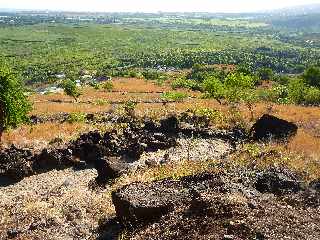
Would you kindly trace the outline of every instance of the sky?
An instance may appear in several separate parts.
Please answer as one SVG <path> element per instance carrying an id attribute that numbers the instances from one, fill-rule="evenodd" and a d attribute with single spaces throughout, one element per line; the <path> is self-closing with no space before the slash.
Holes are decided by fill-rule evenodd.
<path id="1" fill-rule="evenodd" d="M 281 8 L 291 6 L 313 3 L 320 3 L 320 0 L 266 0 L 262 1 L 258 0 L 0 0 L 0 8 L 13 9 L 56 10 L 77 11 L 87 11 L 110 12 L 155 12 L 159 11 L 174 12 L 248 12 Z"/>

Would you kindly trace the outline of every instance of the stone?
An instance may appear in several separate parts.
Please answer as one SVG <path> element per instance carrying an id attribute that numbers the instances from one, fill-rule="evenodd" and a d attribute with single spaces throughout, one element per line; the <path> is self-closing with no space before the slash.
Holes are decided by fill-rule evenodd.
<path id="1" fill-rule="evenodd" d="M 309 187 L 312 189 L 320 192 L 320 179 L 316 179 L 318 180 L 312 180 L 314 181 L 310 182 Z"/>
<path id="2" fill-rule="evenodd" d="M 299 191 L 302 190 L 300 182 L 296 179 L 298 178 L 288 171 L 282 170 L 282 171 L 275 169 L 271 169 L 257 174 L 256 178 L 255 187 L 259 192 L 266 193 L 282 194 L 289 193 L 294 193 Z"/>
<path id="3" fill-rule="evenodd" d="M 173 116 L 163 119 L 160 120 L 160 128 L 161 132 L 166 133 L 177 133 L 177 132 L 179 128 L 179 121 L 176 116 Z"/>
<path id="4" fill-rule="evenodd" d="M 172 210 L 177 206 L 183 204 L 183 202 L 190 201 L 190 195 L 187 189 L 185 189 L 180 181 L 167 180 L 155 182 L 149 184 L 145 183 L 134 183 L 124 187 L 117 191 L 112 193 L 112 199 L 116 212 L 117 216 L 123 224 L 140 225 L 154 221 Z"/>
<path id="5" fill-rule="evenodd" d="M 260 140 L 264 141 L 269 140 L 286 140 L 290 137 L 296 135 L 298 128 L 296 124 L 283 120 L 271 115 L 265 114 L 254 124 L 250 131 L 252 139 L 255 140 Z"/>
<path id="6" fill-rule="evenodd" d="M 129 170 L 130 166 L 128 162 L 123 158 L 119 157 L 104 157 L 102 158 L 98 158 L 94 163 L 95 168 L 97 171 L 98 175 L 96 179 L 97 183 L 103 184 L 107 182 L 108 180 L 116 178 L 120 176 L 125 172 Z"/>

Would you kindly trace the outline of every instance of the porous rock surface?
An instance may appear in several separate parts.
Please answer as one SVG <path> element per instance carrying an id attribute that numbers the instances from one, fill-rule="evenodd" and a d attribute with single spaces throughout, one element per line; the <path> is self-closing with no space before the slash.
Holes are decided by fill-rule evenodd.
<path id="1" fill-rule="evenodd" d="M 276 186 L 282 186 L 283 179 L 294 182 L 299 185 L 299 180 L 292 178 L 294 174 L 286 170 L 270 169 L 263 172 L 257 172 L 227 173 L 212 174 L 207 173 L 186 177 L 179 180 L 165 180 L 148 183 L 135 183 L 124 187 L 113 193 L 113 200 L 119 221 L 131 231 L 129 239 L 307 239 L 320 239 L 320 227 L 318 223 L 320 219 L 320 193 L 308 188 L 300 188 L 297 192 L 294 186 L 291 191 L 274 192 L 274 188 L 266 188 L 262 194 L 256 182 L 270 183 L 269 175 Z M 266 177 L 261 179 L 262 174 Z"/>

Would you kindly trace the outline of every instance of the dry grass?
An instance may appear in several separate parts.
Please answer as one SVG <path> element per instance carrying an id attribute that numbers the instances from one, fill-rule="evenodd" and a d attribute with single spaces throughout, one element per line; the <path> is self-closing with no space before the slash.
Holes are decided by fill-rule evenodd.
<path id="1" fill-rule="evenodd" d="M 103 105 L 92 104 L 80 103 L 66 103 L 44 102 L 38 102 L 34 104 L 34 108 L 32 112 L 30 113 L 33 115 L 51 115 L 59 113 L 73 113 L 78 112 L 89 113 L 102 112 L 107 111 L 111 108 L 109 104 Z"/>
<path id="2" fill-rule="evenodd" d="M 68 141 L 76 137 L 81 133 L 86 132 L 92 129 L 93 127 L 87 124 L 83 123 L 71 123 L 73 124 L 65 123 L 44 123 L 32 126 L 28 125 L 24 125 L 16 129 L 7 131 L 3 137 L 3 144 L 8 145 L 14 144 L 18 146 L 25 147 L 32 146 L 32 147 L 36 146 L 40 148 L 48 144 L 52 140 L 56 138 L 60 138 L 65 141 Z"/>

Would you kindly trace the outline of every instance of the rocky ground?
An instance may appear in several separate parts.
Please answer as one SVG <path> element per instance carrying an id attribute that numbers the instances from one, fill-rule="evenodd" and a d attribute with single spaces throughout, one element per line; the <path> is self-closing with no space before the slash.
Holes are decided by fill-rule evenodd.
<path id="1" fill-rule="evenodd" d="M 201 127 L 185 118 L 169 117 L 158 122 L 154 122 L 147 119 L 115 119 L 126 124 L 124 128 L 103 132 L 96 131 L 84 134 L 72 142 L 37 151 L 12 147 L 0 151 L 0 239 L 6 239 L 320 239 L 320 182 L 305 183 L 300 176 L 286 169 L 277 168 L 260 171 L 253 169 L 235 169 L 226 166 L 227 156 L 237 148 L 241 142 L 249 140 L 284 140 L 297 132 L 297 126 L 265 114 L 254 126 L 249 136 L 239 129 L 228 131 L 222 131 Z M 130 177 L 151 168 L 177 164 L 182 161 L 201 162 L 215 159 L 220 163 L 215 173 L 207 172 L 178 179 L 167 179 L 150 182 L 146 179 L 136 182 Z M 116 181 L 123 179 L 122 185 Z"/>

